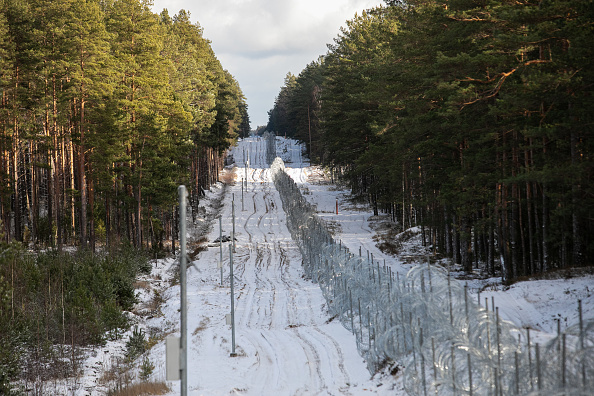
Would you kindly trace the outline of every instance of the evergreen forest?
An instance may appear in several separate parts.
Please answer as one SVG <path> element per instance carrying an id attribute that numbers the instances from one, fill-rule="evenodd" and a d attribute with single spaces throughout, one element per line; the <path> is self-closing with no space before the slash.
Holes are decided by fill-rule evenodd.
<path id="1" fill-rule="evenodd" d="M 135 247 L 162 247 L 164 239 L 175 235 L 173 224 L 177 186 L 183 183 L 189 186 L 192 205 L 196 206 L 204 189 L 217 180 L 225 151 L 239 135 L 246 135 L 250 130 L 246 101 L 236 80 L 220 64 L 198 24 L 192 24 L 188 13 L 182 10 L 171 18 L 166 9 L 158 16 L 149 9 L 153 2 L 142 0 L 1 0 L 0 5 L 0 83 L 2 90 L 0 113 L 0 218 L 5 239 L 61 247 L 65 244 L 94 247 L 98 243 L 109 246 L 128 239 Z"/>
<path id="2" fill-rule="evenodd" d="M 120 338 L 131 325 L 129 312 L 134 306 L 137 275 L 151 273 L 148 251 L 151 258 L 170 248 L 175 252 L 177 229 L 177 186 L 186 184 L 194 214 L 205 189 L 218 180 L 225 152 L 239 136 L 247 136 L 250 130 L 246 101 L 237 81 L 219 62 L 198 23 L 191 23 L 189 13 L 183 10 L 172 16 L 165 9 L 158 15 L 151 11 L 151 0 L 0 0 L 0 275 L 0 394 L 18 394 L 33 389 L 42 395 L 44 381 L 77 376 L 82 359 L 81 348 Z M 144 346 L 144 334 L 138 332 L 139 345 Z M 157 307 L 161 297 L 156 294 L 154 300 Z"/>
<path id="3" fill-rule="evenodd" d="M 433 246 L 434 253 L 451 258 L 469 272 L 479 268 L 489 275 L 498 275 L 508 281 L 570 267 L 594 264 L 594 65 L 594 1 L 588 0 L 386 0 L 384 6 L 366 11 L 346 23 L 324 56 L 306 66 L 297 77 L 289 72 L 269 114 L 268 130 L 305 141 L 311 157 L 348 183 L 353 192 L 371 203 L 375 212 L 389 213 L 402 230 L 415 226 L 421 227 L 423 243 Z"/>

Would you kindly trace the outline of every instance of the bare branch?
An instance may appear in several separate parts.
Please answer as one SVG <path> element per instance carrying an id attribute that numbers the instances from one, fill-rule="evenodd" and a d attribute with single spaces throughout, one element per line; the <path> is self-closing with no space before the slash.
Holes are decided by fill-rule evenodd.
<path id="1" fill-rule="evenodd" d="M 519 69 L 533 64 L 550 63 L 552 62 L 549 60 L 530 60 L 511 70 L 507 72 L 503 72 L 498 74 L 492 78 L 485 81 L 485 80 L 474 79 L 469 77 L 457 81 L 476 82 L 481 82 L 479 83 L 487 84 L 496 80 L 496 79 L 500 79 L 492 90 L 484 92 L 489 94 L 486 96 L 480 96 L 474 100 L 469 102 L 463 103 L 460 110 L 469 105 L 473 104 L 482 100 L 492 98 L 498 94 L 503 84 L 508 77 L 514 73 Z"/>

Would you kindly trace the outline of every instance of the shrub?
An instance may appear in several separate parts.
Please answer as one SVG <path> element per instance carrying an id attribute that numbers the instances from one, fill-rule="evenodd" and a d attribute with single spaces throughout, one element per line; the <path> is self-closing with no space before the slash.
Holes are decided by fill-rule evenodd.
<path id="1" fill-rule="evenodd" d="M 135 327 L 132 334 L 126 344 L 127 351 L 126 356 L 130 361 L 135 360 L 139 356 L 145 352 L 147 348 L 147 343 L 144 331 L 136 326 Z"/>
<path id="2" fill-rule="evenodd" d="M 8 244 L 0 242 L 0 394 L 10 394 L 10 383 L 25 372 L 20 368 L 36 366 L 33 360 L 39 358 L 41 351 L 38 345 L 44 345 L 44 354 L 47 358 L 43 364 L 36 364 L 47 372 L 34 374 L 39 378 L 46 378 L 59 361 L 56 345 L 67 343 L 72 347 L 102 344 L 106 338 L 115 339 L 130 326 L 124 311 L 131 309 L 136 301 L 133 285 L 139 273 L 150 271 L 151 267 L 146 256 L 127 246 L 106 256 L 88 251 L 69 253 L 52 250 L 35 254 L 26 251 L 18 244 Z"/>
<path id="3" fill-rule="evenodd" d="M 143 381 L 147 381 L 150 376 L 153 372 L 155 367 L 153 363 L 150 361 L 148 357 L 145 357 L 142 362 L 141 366 L 140 367 L 140 379 Z"/>
<path id="4" fill-rule="evenodd" d="M 144 383 L 133 384 L 122 388 L 117 390 L 112 390 L 108 392 L 108 396 L 129 396 L 152 395 L 163 395 L 167 394 L 170 390 L 167 385 L 163 382 L 147 382 L 149 383 L 142 382 Z"/>

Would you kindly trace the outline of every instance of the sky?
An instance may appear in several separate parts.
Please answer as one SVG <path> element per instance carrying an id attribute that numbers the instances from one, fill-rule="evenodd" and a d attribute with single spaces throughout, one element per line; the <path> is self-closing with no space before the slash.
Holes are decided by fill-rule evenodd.
<path id="1" fill-rule="evenodd" d="M 327 44 L 331 43 L 347 20 L 352 19 L 356 13 L 383 4 L 382 0 L 154 0 L 153 12 L 159 13 L 166 7 L 172 17 L 182 8 L 190 12 L 192 22 L 197 22 L 204 28 L 204 37 L 212 41 L 211 45 L 222 66 L 234 76 L 246 97 L 252 129 L 267 124 L 268 118 L 267 112 L 271 109 L 288 72 L 298 75 L 308 64 L 327 52 Z"/>

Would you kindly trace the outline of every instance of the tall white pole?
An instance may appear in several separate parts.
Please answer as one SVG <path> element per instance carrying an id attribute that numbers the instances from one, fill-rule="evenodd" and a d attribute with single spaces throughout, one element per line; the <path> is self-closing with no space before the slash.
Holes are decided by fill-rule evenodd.
<path id="1" fill-rule="evenodd" d="M 231 315 L 232 337 L 232 349 L 230 357 L 236 357 L 237 355 L 235 351 L 235 335 L 234 300 L 234 285 L 233 262 L 233 249 L 232 245 L 229 245 L 230 263 L 230 283 L 231 305 Z"/>
<path id="2" fill-rule="evenodd" d="M 219 216 L 219 222 L 220 234 L 219 238 L 220 256 L 219 265 L 220 269 L 221 279 L 221 287 L 223 284 L 223 261 L 222 234 L 222 216 Z"/>
<path id="3" fill-rule="evenodd" d="M 187 305 L 186 274 L 186 207 L 187 191 L 184 185 L 178 186 L 179 200 L 180 248 L 180 296 L 181 302 L 180 317 L 180 333 L 181 337 L 180 344 L 180 365 L 181 387 L 181 396 L 187 396 Z"/>
<path id="4" fill-rule="evenodd" d="M 235 209 L 234 200 L 233 198 L 232 205 L 232 244 L 233 250 L 235 253 L 236 248 L 235 235 Z"/>

